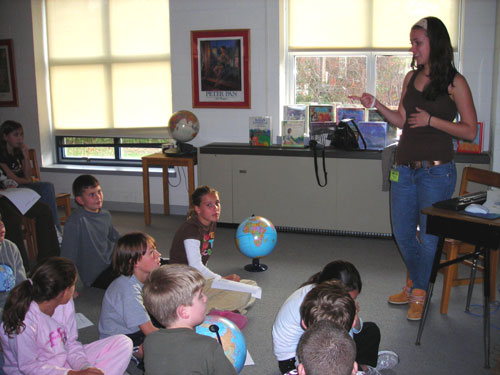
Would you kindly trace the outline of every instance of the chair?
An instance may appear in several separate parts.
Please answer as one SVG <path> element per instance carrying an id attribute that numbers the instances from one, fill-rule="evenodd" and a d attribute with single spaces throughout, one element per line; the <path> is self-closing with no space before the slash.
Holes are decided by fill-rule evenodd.
<path id="1" fill-rule="evenodd" d="M 475 278 L 475 267 L 471 273 L 471 277 L 463 278 L 458 278 L 458 264 L 454 264 L 441 270 L 444 275 L 443 288 L 440 310 L 441 314 L 447 314 L 450 296 L 452 287 L 463 285 L 470 285 L 466 309 L 468 309 L 470 301 L 470 294 L 473 283 L 483 283 L 483 277 Z M 478 184 L 500 188 L 500 173 L 490 171 L 471 167 L 465 167 L 463 171 L 459 195 L 463 195 L 469 193 L 468 183 L 473 182 Z M 450 239 L 446 239 L 443 248 L 443 253 L 447 257 L 442 262 L 454 259 L 463 254 L 475 252 L 475 248 L 473 245 L 459 241 Z M 490 299 L 495 300 L 497 265 L 498 263 L 499 251 L 491 251 L 490 260 L 490 286 L 491 290 Z M 474 267 L 474 261 L 466 260 L 461 263 Z M 477 270 L 484 270 L 483 266 L 477 266 Z"/>
<path id="2" fill-rule="evenodd" d="M 36 264 L 37 261 L 38 251 L 36 232 L 36 220 L 25 216 L 23 216 L 22 227 L 23 225 L 22 231 L 24 240 L 26 244 L 26 249 L 28 253 L 28 258 L 31 264 Z"/>
<path id="3" fill-rule="evenodd" d="M 60 217 L 60 222 L 62 226 L 71 214 L 70 193 L 56 193 L 56 203 L 57 207 L 64 207 L 65 216 Z M 29 149 L 29 161 L 31 166 L 32 176 L 31 176 L 33 181 L 40 181 L 41 178 L 36 155 L 36 151 L 33 149 Z"/>

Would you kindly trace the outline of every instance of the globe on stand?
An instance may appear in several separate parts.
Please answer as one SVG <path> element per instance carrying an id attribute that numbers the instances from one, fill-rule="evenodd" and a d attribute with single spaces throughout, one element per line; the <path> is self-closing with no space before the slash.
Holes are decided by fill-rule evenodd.
<path id="1" fill-rule="evenodd" d="M 176 148 L 165 147 L 163 151 L 167 156 L 189 156 L 196 153 L 196 148 L 185 142 L 188 142 L 195 138 L 199 131 L 200 127 L 198 119 L 191 111 L 182 110 L 174 113 L 170 118 L 168 124 L 168 130 L 170 135 L 176 142 Z"/>
<path id="2" fill-rule="evenodd" d="M 227 319 L 219 316 L 211 315 L 207 315 L 204 321 L 195 328 L 196 333 L 214 338 L 220 342 L 226 356 L 233 365 L 237 373 L 240 373 L 245 363 L 247 352 L 245 339 L 239 328 L 234 323 Z"/>
<path id="3" fill-rule="evenodd" d="M 258 216 L 251 216 L 243 221 L 238 227 L 236 233 L 236 238 L 235 238 L 237 246 L 242 253 L 248 257 L 252 258 L 252 264 L 249 264 L 244 267 L 248 272 L 262 272 L 268 269 L 266 264 L 261 264 L 259 259 L 271 253 L 276 245 L 277 239 L 277 233 L 273 224 L 266 218 Z"/>

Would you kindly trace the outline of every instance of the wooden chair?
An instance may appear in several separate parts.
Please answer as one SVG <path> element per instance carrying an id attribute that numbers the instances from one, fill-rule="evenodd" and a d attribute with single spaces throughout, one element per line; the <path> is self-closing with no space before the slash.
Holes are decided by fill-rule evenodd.
<path id="1" fill-rule="evenodd" d="M 471 279 L 473 283 L 483 283 L 483 277 L 475 278 L 475 267 L 471 273 L 471 277 L 463 278 L 458 278 L 458 264 L 454 264 L 441 270 L 444 275 L 443 289 L 440 310 L 441 314 L 447 314 L 449 302 L 452 287 L 463 285 L 471 285 L 467 301 L 467 310 L 470 302 L 470 293 L 472 286 Z M 469 193 L 468 183 L 471 182 L 486 185 L 484 191 L 488 186 L 500 188 L 500 173 L 490 171 L 471 167 L 465 167 L 463 171 L 461 185 L 459 195 L 463 195 Z M 461 254 L 471 253 L 475 251 L 475 247 L 473 245 L 456 240 L 446 239 L 443 248 L 443 253 L 447 257 L 442 262 L 457 258 Z M 490 260 L 490 284 L 491 291 L 490 298 L 493 302 L 495 299 L 497 266 L 498 264 L 499 251 L 491 251 Z M 466 260 L 461 263 L 470 266 L 474 266 L 474 261 Z M 483 266 L 477 266 L 477 270 L 484 270 Z"/>
<path id="2" fill-rule="evenodd" d="M 64 207 L 65 216 L 60 217 L 60 222 L 63 226 L 71 213 L 70 197 L 70 193 L 56 193 L 56 203 L 57 207 Z M 32 177 L 31 175 L 33 181 L 40 181 L 41 177 L 40 176 L 40 172 L 36 155 L 36 151 L 33 149 L 29 149 L 29 156 L 31 165 Z"/>
<path id="3" fill-rule="evenodd" d="M 23 216 L 22 228 L 23 238 L 26 244 L 26 248 L 29 261 L 32 265 L 36 264 L 37 260 L 38 252 L 37 240 L 36 231 L 36 220 L 25 216 Z"/>

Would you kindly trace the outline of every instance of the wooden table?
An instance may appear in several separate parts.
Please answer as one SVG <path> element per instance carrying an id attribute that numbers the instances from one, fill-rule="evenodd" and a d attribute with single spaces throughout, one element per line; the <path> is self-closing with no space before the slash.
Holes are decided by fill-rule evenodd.
<path id="1" fill-rule="evenodd" d="M 422 213 L 427 215 L 427 233 L 434 235 L 439 236 L 439 239 L 435 255 L 422 316 L 419 327 L 416 344 L 419 345 L 425 322 L 433 289 L 437 274 L 440 269 L 468 258 L 476 258 L 483 254 L 484 262 L 483 293 L 484 299 L 483 334 L 485 357 L 485 367 L 489 369 L 490 337 L 490 290 L 491 286 L 490 275 L 490 251 L 497 251 L 500 246 L 500 219 L 492 220 L 483 219 L 469 216 L 451 210 L 439 209 L 434 207 L 430 207 L 422 210 Z M 476 250 L 474 253 L 462 255 L 455 259 L 446 262 L 440 263 L 443 245 L 445 238 L 450 238 L 470 243 L 476 246 Z"/>
<path id="2" fill-rule="evenodd" d="M 150 196 L 149 177 L 149 167 L 154 166 L 162 166 L 163 190 L 164 212 L 167 216 L 169 213 L 169 195 L 168 172 L 168 167 L 173 166 L 187 167 L 188 171 L 188 185 L 189 201 L 191 200 L 191 196 L 195 189 L 194 166 L 197 162 L 197 158 L 196 154 L 189 156 L 180 157 L 166 156 L 161 152 L 142 157 L 143 175 L 144 214 L 145 225 L 150 225 L 151 221 Z"/>

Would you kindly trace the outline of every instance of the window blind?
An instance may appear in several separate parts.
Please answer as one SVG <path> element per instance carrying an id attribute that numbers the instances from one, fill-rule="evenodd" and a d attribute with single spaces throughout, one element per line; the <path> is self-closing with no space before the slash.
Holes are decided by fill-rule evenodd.
<path id="1" fill-rule="evenodd" d="M 453 48 L 457 51 L 458 45 L 460 0 L 318 0 L 289 0 L 288 19 L 288 48 L 290 52 L 314 50 L 393 50 L 407 51 L 410 45 L 409 40 L 410 29 L 420 19 L 427 16 L 434 16 L 440 18 L 446 26 L 450 35 Z"/>
<path id="2" fill-rule="evenodd" d="M 169 0 L 46 0 L 46 20 L 48 63 L 52 117 L 55 134 L 60 135 L 80 130 L 82 134 L 113 134 L 119 137 L 121 132 L 129 136 L 147 129 L 159 128 L 158 135 L 165 136 L 164 130 L 172 111 L 171 96 Z"/>

